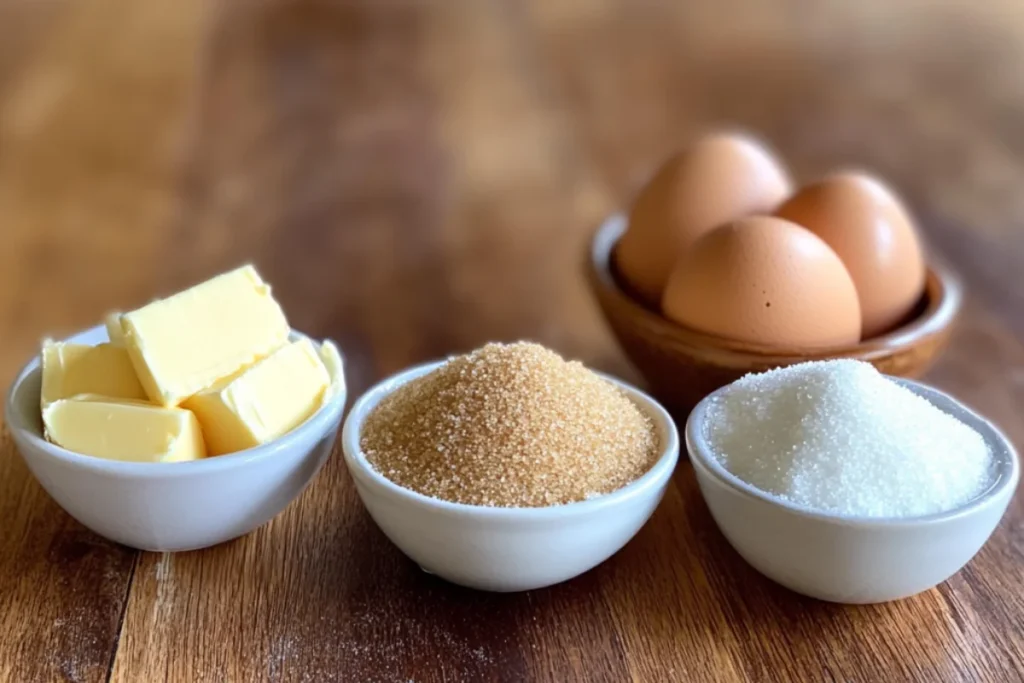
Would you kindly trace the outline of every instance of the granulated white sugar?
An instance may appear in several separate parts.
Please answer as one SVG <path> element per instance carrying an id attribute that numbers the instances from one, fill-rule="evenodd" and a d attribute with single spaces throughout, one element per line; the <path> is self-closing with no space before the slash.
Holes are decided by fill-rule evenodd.
<path id="1" fill-rule="evenodd" d="M 992 482 L 991 455 L 982 435 L 921 397 L 877 372 L 870 364 L 850 359 L 800 364 L 742 378 L 709 403 L 705 432 L 715 458 L 732 474 L 759 489 L 806 508 L 846 516 L 869 517 L 910 517 L 952 510 L 981 493 Z"/>

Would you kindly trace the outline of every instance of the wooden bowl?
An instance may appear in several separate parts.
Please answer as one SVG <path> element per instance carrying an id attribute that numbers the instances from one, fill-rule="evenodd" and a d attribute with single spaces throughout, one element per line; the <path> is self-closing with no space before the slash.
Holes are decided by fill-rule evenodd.
<path id="1" fill-rule="evenodd" d="M 624 351 L 648 382 L 653 393 L 677 419 L 683 419 L 704 396 L 746 374 L 813 360 L 852 358 L 870 362 L 883 373 L 915 379 L 928 370 L 946 345 L 962 301 L 962 285 L 950 271 L 934 265 L 928 268 L 925 294 L 910 320 L 894 331 L 850 346 L 823 350 L 809 353 L 737 342 L 702 333 L 668 320 L 632 295 L 617 275 L 612 256 L 615 245 L 625 230 L 626 218 L 615 214 L 595 232 L 588 255 L 588 280 L 607 320 Z"/>

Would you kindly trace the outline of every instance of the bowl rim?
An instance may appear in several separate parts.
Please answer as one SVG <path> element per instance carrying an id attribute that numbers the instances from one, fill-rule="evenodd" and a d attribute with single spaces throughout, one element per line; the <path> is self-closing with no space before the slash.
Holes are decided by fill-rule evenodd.
<path id="1" fill-rule="evenodd" d="M 454 502 L 428 496 L 401 486 L 377 471 L 368 461 L 361 448 L 360 437 L 365 419 L 383 399 L 405 384 L 428 373 L 445 364 L 447 359 L 414 365 L 380 381 L 365 392 L 353 405 L 343 426 L 341 440 L 344 459 L 353 478 L 389 496 L 431 511 L 451 515 L 472 515 L 490 520 L 519 521 L 562 519 L 590 514 L 656 493 L 668 482 L 678 461 L 680 449 L 680 437 L 675 423 L 666 410 L 649 395 L 615 377 L 595 371 L 600 376 L 623 390 L 631 401 L 654 421 L 656 429 L 665 436 L 658 459 L 644 474 L 621 488 L 593 499 L 546 507 L 493 507 Z"/>
<path id="2" fill-rule="evenodd" d="M 911 346 L 926 338 L 939 334 L 948 329 L 956 319 L 963 302 L 963 284 L 952 270 L 937 262 L 926 264 L 926 275 L 937 283 L 939 296 L 928 300 L 925 310 L 913 319 L 885 334 L 859 341 L 855 344 L 815 349 L 804 352 L 782 353 L 776 348 L 730 340 L 698 331 L 667 319 L 642 303 L 622 287 L 613 273 L 612 256 L 615 247 L 626 229 L 628 219 L 624 213 L 618 212 L 609 216 L 597 227 L 588 245 L 587 262 L 592 287 L 614 298 L 655 333 L 692 349 L 714 349 L 721 359 L 728 361 L 756 361 L 761 364 L 791 364 L 796 360 L 821 360 L 839 357 L 851 357 L 871 361 L 891 355 L 893 351 Z"/>
<path id="3" fill-rule="evenodd" d="M 972 428 L 983 437 L 995 460 L 994 478 L 988 487 L 966 502 L 947 511 L 907 517 L 878 517 L 843 515 L 807 508 L 788 501 L 753 486 L 727 470 L 712 454 L 712 449 L 704 434 L 704 422 L 708 408 L 715 399 L 731 389 L 731 384 L 714 391 L 699 402 L 690 414 L 685 426 L 685 442 L 693 466 L 735 493 L 748 499 L 755 499 L 802 517 L 839 525 L 865 529 L 876 528 L 913 527 L 943 523 L 969 516 L 997 502 L 1005 496 L 1012 497 L 1020 478 L 1020 459 L 1012 443 L 995 425 L 947 393 L 924 383 L 909 379 L 885 375 L 889 379 L 907 388 L 936 407 Z"/>
<path id="4" fill-rule="evenodd" d="M 339 347 L 338 352 L 340 364 L 334 380 L 337 384 L 334 395 L 303 422 L 284 435 L 265 444 L 240 451 L 183 462 L 136 462 L 113 460 L 74 452 L 47 441 L 41 432 L 23 420 L 16 399 L 24 389 L 29 378 L 41 374 L 41 362 L 38 354 L 25 364 L 16 376 L 7 392 L 4 420 L 16 438 L 21 439 L 43 456 L 55 459 L 77 468 L 104 471 L 112 475 L 137 478 L 168 477 L 199 475 L 233 469 L 266 460 L 294 447 L 296 443 L 314 434 L 320 438 L 329 431 L 331 423 L 336 420 L 344 408 L 347 397 L 347 387 L 344 374 L 344 356 Z M 71 343 L 82 337 L 106 333 L 104 325 L 98 325 L 67 336 L 64 341 Z M 291 329 L 289 339 L 311 338 L 300 332 Z"/>

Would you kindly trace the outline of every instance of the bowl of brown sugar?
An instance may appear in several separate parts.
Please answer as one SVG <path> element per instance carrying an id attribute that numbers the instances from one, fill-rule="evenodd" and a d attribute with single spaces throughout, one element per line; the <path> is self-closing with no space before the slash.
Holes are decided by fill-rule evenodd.
<path id="1" fill-rule="evenodd" d="M 360 496 L 372 518 L 396 546 L 426 571 L 463 586 L 494 591 L 524 591 L 565 581 L 595 567 L 620 549 L 638 532 L 659 504 L 679 456 L 679 437 L 673 421 L 658 403 L 638 390 L 561 357 L 537 344 L 489 344 L 469 354 L 405 370 L 373 387 L 356 402 L 343 428 L 342 443 L 346 462 Z"/>

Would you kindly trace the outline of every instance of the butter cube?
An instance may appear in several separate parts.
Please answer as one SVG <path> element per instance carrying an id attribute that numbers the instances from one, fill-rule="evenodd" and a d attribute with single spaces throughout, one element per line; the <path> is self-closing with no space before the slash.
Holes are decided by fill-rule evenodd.
<path id="1" fill-rule="evenodd" d="M 106 343 L 93 346 L 44 340 L 41 353 L 42 371 L 41 403 L 43 407 L 55 401 L 81 394 L 94 394 L 123 399 L 146 399 L 146 393 L 139 380 L 127 351 Z"/>
<path id="2" fill-rule="evenodd" d="M 324 340 L 320 346 L 319 355 L 330 378 L 330 384 L 327 390 L 323 393 L 322 403 L 326 403 L 339 391 L 344 390 L 344 383 L 343 362 L 339 351 L 335 344 L 329 340 Z"/>
<path id="3" fill-rule="evenodd" d="M 80 396 L 75 398 L 59 400 L 46 407 L 42 412 L 46 438 L 64 448 L 78 453 L 112 460 L 144 462 L 177 462 L 204 458 L 205 448 L 199 423 L 191 412 L 180 408 L 165 408 L 138 402 L 113 400 L 95 396 Z"/>
<path id="4" fill-rule="evenodd" d="M 122 313 L 118 312 L 113 312 L 104 317 L 104 322 L 110 343 L 115 346 L 120 347 L 125 347 L 124 332 L 120 320 Z"/>
<path id="5" fill-rule="evenodd" d="M 318 352 L 309 340 L 303 339 L 282 347 L 236 376 L 227 378 L 187 399 L 182 406 L 194 412 L 202 428 L 207 447 L 211 455 L 230 453 L 263 444 L 286 433 L 303 422 L 321 406 L 321 400 L 332 381 Z"/>
<path id="6" fill-rule="evenodd" d="M 287 341 L 289 327 L 282 309 L 271 295 L 270 287 L 263 281 L 252 266 L 245 266 L 216 277 L 182 292 L 122 315 L 120 319 L 125 343 L 141 382 L 151 401 L 171 408 L 223 378 L 234 374 L 271 353 Z"/>

